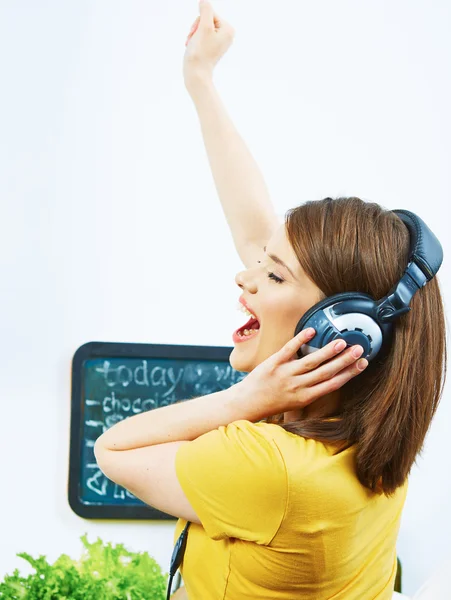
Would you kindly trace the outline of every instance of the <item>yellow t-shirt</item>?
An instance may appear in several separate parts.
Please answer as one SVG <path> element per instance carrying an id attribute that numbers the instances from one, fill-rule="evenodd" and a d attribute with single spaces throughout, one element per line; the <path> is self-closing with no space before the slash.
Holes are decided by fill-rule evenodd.
<path id="1" fill-rule="evenodd" d="M 241 420 L 211 431 L 180 447 L 176 456 L 176 473 L 182 487 L 203 526 L 191 523 L 181 570 L 189 600 L 388 600 L 392 598 L 396 568 L 396 544 L 401 514 L 407 491 L 407 483 L 390 498 L 370 491 L 358 481 L 354 467 L 355 445 L 339 452 L 336 445 L 326 444 L 289 433 L 276 424 Z M 176 540 L 186 522 L 179 519 L 175 533 Z"/>

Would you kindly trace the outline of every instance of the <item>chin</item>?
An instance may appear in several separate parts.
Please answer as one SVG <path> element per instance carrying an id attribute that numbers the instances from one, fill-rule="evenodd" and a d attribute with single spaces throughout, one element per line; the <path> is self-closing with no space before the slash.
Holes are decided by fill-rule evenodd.
<path id="1" fill-rule="evenodd" d="M 252 371 L 255 366 L 251 360 L 245 355 L 247 353 L 240 353 L 235 347 L 231 353 L 229 358 L 229 362 L 232 368 L 239 372 L 248 373 Z"/>

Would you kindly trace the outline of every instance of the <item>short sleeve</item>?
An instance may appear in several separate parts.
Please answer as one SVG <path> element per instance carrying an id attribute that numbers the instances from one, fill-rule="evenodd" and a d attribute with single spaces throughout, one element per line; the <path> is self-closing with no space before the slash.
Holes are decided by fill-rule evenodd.
<path id="1" fill-rule="evenodd" d="M 214 539 L 229 537 L 255 542 L 264 545 L 269 544 L 280 526 L 286 509 L 288 491 L 285 463 L 278 447 L 271 434 L 274 425 L 241 420 L 211 431 L 188 443 L 180 446 L 175 461 L 176 474 L 183 490 L 199 518 L 208 536 Z"/>

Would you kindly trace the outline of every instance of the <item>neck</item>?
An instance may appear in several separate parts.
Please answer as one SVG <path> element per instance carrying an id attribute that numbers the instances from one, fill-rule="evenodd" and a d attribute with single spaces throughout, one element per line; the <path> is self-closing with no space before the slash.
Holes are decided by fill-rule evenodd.
<path id="1" fill-rule="evenodd" d="M 340 395 L 339 390 L 337 390 L 316 400 L 302 409 L 290 411 L 284 413 L 284 423 L 301 420 L 313 417 L 326 417 L 336 413 L 340 405 Z"/>

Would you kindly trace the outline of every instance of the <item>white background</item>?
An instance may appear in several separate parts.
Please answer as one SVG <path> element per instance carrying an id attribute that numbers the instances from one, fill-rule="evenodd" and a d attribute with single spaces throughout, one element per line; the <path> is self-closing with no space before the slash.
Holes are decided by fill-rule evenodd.
<path id="1" fill-rule="evenodd" d="M 0 7 L 0 263 L 1 271 L 0 454 L 0 574 L 27 566 L 15 553 L 46 554 L 51 561 L 63 552 L 79 557 L 82 533 L 150 552 L 166 571 L 172 548 L 173 522 L 85 521 L 72 512 L 67 501 L 71 359 L 76 349 L 88 340 L 231 346 L 231 332 L 244 322 L 235 309 L 239 292 L 233 277 L 242 267 L 223 216 L 210 171 L 194 106 L 183 85 L 182 68 L 185 38 L 198 12 L 197 1 L 2 0 Z M 218 0 L 212 5 L 236 29 L 235 43 L 216 68 L 215 81 L 230 114 L 261 168 L 279 214 L 300 203 L 329 196 L 354 195 L 390 208 L 408 208 L 423 217 L 444 245 L 445 259 L 439 274 L 448 308 L 450 303 L 449 243 L 451 131 L 451 5 L 447 0 L 305 1 Z M 448 384 L 424 451 L 412 473 L 397 548 L 403 564 L 404 592 L 413 593 L 451 551 L 449 422 L 451 415 Z"/>

